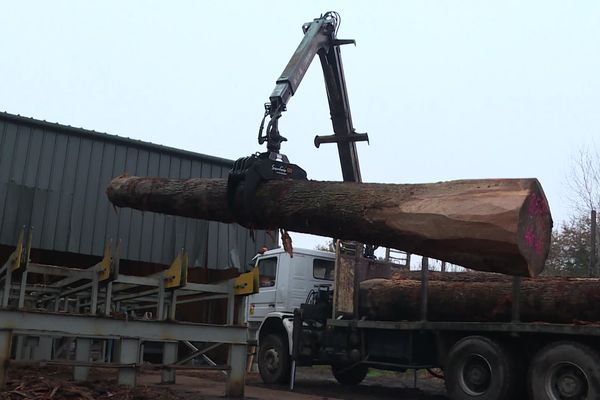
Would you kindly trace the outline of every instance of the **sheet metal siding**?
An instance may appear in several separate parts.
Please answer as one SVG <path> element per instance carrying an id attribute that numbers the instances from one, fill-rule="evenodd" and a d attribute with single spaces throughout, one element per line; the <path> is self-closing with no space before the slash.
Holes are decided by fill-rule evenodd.
<path id="1" fill-rule="evenodd" d="M 225 160 L 140 142 L 48 123 L 0 114 L 0 244 L 14 245 L 19 227 L 25 225 L 34 227 L 34 247 L 49 250 L 96 255 L 102 255 L 104 243 L 110 238 L 122 238 L 121 254 L 124 259 L 160 263 L 169 263 L 181 247 L 187 248 L 192 264 L 220 268 L 230 266 L 230 249 L 236 249 L 242 263 L 249 261 L 261 245 L 272 244 L 264 231 L 256 231 L 256 243 L 250 239 L 248 230 L 239 226 L 125 209 L 115 211 L 106 198 L 105 189 L 111 178 L 125 172 L 137 175 L 187 178 L 192 177 L 226 177 L 231 162 Z"/>

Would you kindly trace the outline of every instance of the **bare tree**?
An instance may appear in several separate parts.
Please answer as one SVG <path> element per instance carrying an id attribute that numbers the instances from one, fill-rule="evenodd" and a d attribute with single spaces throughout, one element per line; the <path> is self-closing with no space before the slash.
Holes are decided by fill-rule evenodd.
<path id="1" fill-rule="evenodd" d="M 567 176 L 567 185 L 569 189 L 568 198 L 578 214 L 584 214 L 589 215 L 590 210 L 596 210 L 600 209 L 600 151 L 594 143 L 580 147 L 574 154 L 571 159 L 571 168 Z"/>
<path id="2" fill-rule="evenodd" d="M 596 212 L 600 207 L 600 152 L 594 141 L 593 142 L 583 146 L 572 156 L 570 172 L 567 177 L 568 197 L 575 210 L 575 215 L 571 223 L 572 227 L 579 225 L 572 222 L 576 220 L 587 220 L 589 226 L 587 227 L 589 240 L 587 248 L 588 265 L 587 272 L 589 276 L 600 275 L 597 264 L 598 256 L 598 250 L 597 245 L 598 233 L 596 225 Z M 553 232 L 552 244 L 551 259 L 561 253 L 556 251 L 560 248 L 564 251 L 564 245 L 568 240 L 568 230 L 564 223 L 560 231 Z M 558 261 L 561 257 L 555 257 Z M 566 264 L 561 267 L 566 267 Z"/>

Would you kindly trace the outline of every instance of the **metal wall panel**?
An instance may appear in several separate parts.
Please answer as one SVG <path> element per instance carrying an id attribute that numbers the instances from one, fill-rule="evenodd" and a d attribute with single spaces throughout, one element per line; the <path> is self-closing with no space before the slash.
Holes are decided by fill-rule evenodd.
<path id="1" fill-rule="evenodd" d="M 105 188 L 112 177 L 125 173 L 143 176 L 156 176 L 180 178 L 201 177 L 226 177 L 232 161 L 129 139 L 46 122 L 0 112 L 0 245 L 15 245 L 19 226 L 34 226 L 34 248 L 63 252 L 101 256 L 106 240 L 120 238 L 122 259 L 166 264 L 170 262 L 181 248 L 185 247 L 190 255 L 190 264 L 220 269 L 230 266 L 230 252 L 235 249 L 242 264 L 247 264 L 261 245 L 273 242 L 263 231 L 255 231 L 256 243 L 250 238 L 249 231 L 239 226 L 125 209 L 115 211 L 105 195 Z"/>

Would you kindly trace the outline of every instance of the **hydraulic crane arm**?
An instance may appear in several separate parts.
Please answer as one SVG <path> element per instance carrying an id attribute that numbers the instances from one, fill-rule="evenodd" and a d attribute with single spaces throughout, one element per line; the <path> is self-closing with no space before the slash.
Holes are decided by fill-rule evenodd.
<path id="1" fill-rule="evenodd" d="M 314 143 L 317 148 L 322 143 L 337 143 L 342 171 L 344 181 L 361 182 L 360 169 L 355 141 L 368 141 L 368 135 L 356 133 L 353 126 L 344 74 L 339 46 L 354 43 L 354 40 L 339 40 L 336 36 L 340 21 L 339 15 L 334 12 L 329 12 L 314 20 L 303 25 L 304 37 L 280 77 L 276 82 L 276 86 L 270 97 L 270 102 L 265 105 L 265 118 L 269 115 L 270 121 L 263 136 L 264 118 L 259 131 L 258 144 L 267 143 L 267 150 L 279 153 L 281 142 L 288 140 L 279 134 L 278 122 L 289 100 L 294 94 L 313 60 L 315 55 L 319 56 L 323 71 L 334 132 L 334 135 L 322 136 L 316 136 Z"/>
<path id="2" fill-rule="evenodd" d="M 351 40 L 339 40 L 336 36 L 340 21 L 339 13 L 328 12 L 318 18 L 303 25 L 304 37 L 278 80 L 269 100 L 265 105 L 265 112 L 259 128 L 258 139 L 259 144 L 267 143 L 267 152 L 254 154 L 237 160 L 230 171 L 228 182 L 228 195 L 229 207 L 238 217 L 238 221 L 252 221 L 253 202 L 256 189 L 261 181 L 275 179 L 306 179 L 306 172 L 301 168 L 289 162 L 286 156 L 280 153 L 281 143 L 288 140 L 279 133 L 279 121 L 289 100 L 296 92 L 314 57 L 318 55 L 322 65 L 334 134 L 326 136 L 315 136 L 314 143 L 317 148 L 323 143 L 337 143 L 342 172 L 344 181 L 362 182 L 355 141 L 368 141 L 367 133 L 356 133 L 353 127 L 339 46 L 355 42 Z M 243 204 L 234 204 L 237 190 L 243 190 Z M 269 120 L 265 130 L 264 124 L 268 116 Z"/>

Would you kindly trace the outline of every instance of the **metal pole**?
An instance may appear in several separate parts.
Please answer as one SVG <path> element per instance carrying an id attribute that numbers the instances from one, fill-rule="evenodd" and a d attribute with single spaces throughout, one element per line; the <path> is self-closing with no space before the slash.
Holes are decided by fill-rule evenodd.
<path id="1" fill-rule="evenodd" d="M 91 299 L 90 312 L 91 315 L 96 315 L 97 311 L 98 304 L 99 286 L 99 277 L 97 272 L 95 272 L 92 281 Z"/>
<path id="2" fill-rule="evenodd" d="M 111 312 L 112 294 L 112 288 L 113 284 L 114 283 L 110 282 L 106 285 L 106 291 L 104 307 L 104 315 L 106 316 L 110 316 Z"/>
<path id="3" fill-rule="evenodd" d="M 354 256 L 355 258 L 353 268 L 353 319 L 360 319 L 359 310 L 359 302 L 360 278 L 359 274 L 360 264 L 363 256 L 364 248 L 363 244 L 355 242 L 355 252 Z"/>
<path id="4" fill-rule="evenodd" d="M 22 272 L 21 279 L 21 284 L 19 290 L 18 309 L 23 309 L 25 305 L 25 294 L 27 282 L 28 271 L 26 270 Z"/>
<path id="5" fill-rule="evenodd" d="M 294 389 L 296 374 L 296 361 L 294 358 L 292 361 L 290 377 L 289 388 L 290 391 L 293 391 Z"/>
<path id="6" fill-rule="evenodd" d="M 89 362 L 90 356 L 91 344 L 92 340 L 88 338 L 76 338 L 76 361 Z M 75 366 L 73 372 L 74 380 L 79 382 L 87 380 L 90 368 L 85 366 Z"/>
<path id="7" fill-rule="evenodd" d="M 124 364 L 135 364 L 139 362 L 139 357 L 140 343 L 139 339 L 131 338 L 121 338 L 120 342 L 119 357 L 119 363 Z M 118 378 L 118 384 L 132 387 L 135 386 L 136 380 L 136 369 L 133 365 L 132 367 L 123 367 L 119 369 Z"/>
<path id="8" fill-rule="evenodd" d="M 3 292 L 2 305 L 1 303 L 2 308 L 4 308 L 8 307 L 9 302 L 10 298 L 12 281 L 12 265 L 7 265 L 7 266 L 4 285 L 5 285 Z"/>
<path id="9" fill-rule="evenodd" d="M 165 280 L 160 278 L 158 291 L 157 310 L 157 314 L 156 319 L 159 321 L 163 321 L 165 318 Z"/>
<path id="10" fill-rule="evenodd" d="M 5 389 L 8 362 L 10 358 L 11 351 L 12 335 L 12 331 L 8 330 L 0 330 L 0 390 Z"/>
<path id="11" fill-rule="evenodd" d="M 598 272 L 596 268 L 597 258 L 597 246 L 596 242 L 597 234 L 597 219 L 596 210 L 591 209 L 590 244 L 590 263 L 588 272 L 588 276 L 591 277 L 595 274 L 598 276 Z"/>
<path id="12" fill-rule="evenodd" d="M 521 277 L 517 276 L 513 276 L 512 293 L 512 321 L 517 323 L 520 319 L 520 295 Z"/>
<path id="13" fill-rule="evenodd" d="M 53 339 L 51 336 L 43 335 L 38 338 L 38 342 L 36 346 L 33 351 L 33 359 L 37 361 L 44 360 L 51 360 L 52 358 Z"/>
<path id="14" fill-rule="evenodd" d="M 177 359 L 178 346 L 178 342 L 163 342 L 163 365 L 171 365 L 176 363 Z M 172 384 L 176 383 L 176 373 L 174 369 L 170 368 L 166 368 L 162 370 L 161 377 L 161 383 L 166 384 Z"/>
<path id="15" fill-rule="evenodd" d="M 428 257 L 422 257 L 421 274 L 421 311 L 421 320 L 426 322 L 428 311 L 428 292 L 429 264 Z"/>
<path id="16" fill-rule="evenodd" d="M 232 279 L 229 285 L 229 291 L 227 301 L 227 323 L 228 325 L 232 325 L 234 324 L 235 316 L 235 291 L 234 282 Z"/>
<path id="17" fill-rule="evenodd" d="M 178 290 L 174 289 L 171 294 L 171 301 L 169 311 L 169 320 L 171 321 L 175 321 L 176 319 L 176 315 L 177 295 L 177 291 Z"/>
<path id="18" fill-rule="evenodd" d="M 232 344 L 229 351 L 229 362 L 230 369 L 226 383 L 226 396 L 233 398 L 244 398 L 245 375 L 246 365 L 247 347 L 246 345 Z"/>

